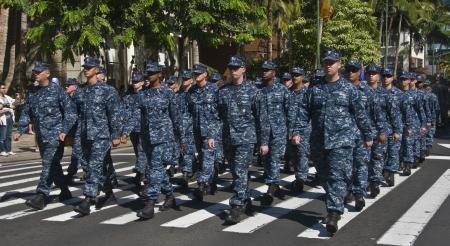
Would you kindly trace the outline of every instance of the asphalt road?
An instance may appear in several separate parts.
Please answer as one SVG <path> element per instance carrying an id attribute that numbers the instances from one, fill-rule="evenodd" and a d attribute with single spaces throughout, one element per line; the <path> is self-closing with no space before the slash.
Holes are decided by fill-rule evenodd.
<path id="1" fill-rule="evenodd" d="M 272 208 L 262 207 L 258 201 L 254 201 L 255 211 L 252 216 L 248 216 L 240 223 L 234 226 L 223 225 L 223 209 L 228 207 L 227 199 L 232 195 L 227 188 L 231 182 L 230 174 L 220 175 L 220 182 L 222 186 L 216 195 L 206 197 L 204 202 L 192 201 L 190 195 L 195 184 L 190 185 L 191 190 L 185 191 L 176 188 L 176 195 L 181 203 L 179 209 L 157 213 L 154 219 L 146 221 L 138 221 L 135 212 L 143 206 L 134 194 L 131 181 L 134 158 L 131 153 L 132 149 L 121 149 L 113 153 L 113 159 L 120 178 L 117 194 L 117 204 L 108 205 L 86 217 L 73 217 L 71 204 L 75 204 L 83 197 L 81 192 L 82 184 L 72 188 L 74 197 L 69 204 L 58 203 L 57 198 L 42 211 L 34 211 L 25 206 L 23 198 L 32 195 L 39 176 L 40 167 L 39 160 L 0 166 L 0 246 L 17 245 L 201 245 L 256 245 L 376 245 L 380 244 L 415 245 L 450 245 L 450 198 L 450 151 L 450 137 L 448 131 L 441 133 L 436 142 L 429 159 L 409 177 L 396 176 L 396 186 L 392 188 L 383 187 L 380 196 L 375 199 L 366 198 L 367 206 L 362 212 L 354 212 L 352 203 L 348 207 L 348 211 L 340 222 L 340 229 L 333 237 L 329 237 L 320 221 L 326 214 L 322 195 L 323 191 L 318 187 L 306 187 L 308 191 L 297 196 L 285 190 L 283 199 L 276 199 Z M 260 178 L 262 172 L 261 168 L 251 167 L 253 177 L 250 183 L 253 198 L 267 190 Z M 285 187 L 293 178 L 293 174 L 282 174 Z M 60 191 L 55 190 L 55 196 Z"/>

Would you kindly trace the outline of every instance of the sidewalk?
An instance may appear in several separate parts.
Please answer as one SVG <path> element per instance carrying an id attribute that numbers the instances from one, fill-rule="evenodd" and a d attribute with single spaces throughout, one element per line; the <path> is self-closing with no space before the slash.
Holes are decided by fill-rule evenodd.
<path id="1" fill-rule="evenodd" d="M 0 155 L 0 164 L 3 165 L 21 161 L 38 160 L 41 158 L 39 153 L 35 151 L 35 135 L 23 134 L 18 142 L 12 141 L 12 151 L 16 153 L 16 155 L 4 157 Z M 64 148 L 64 156 L 70 156 L 73 149 L 69 146 Z M 130 140 L 126 144 L 122 144 L 118 147 L 113 149 L 119 149 L 128 147 L 132 147 Z"/>

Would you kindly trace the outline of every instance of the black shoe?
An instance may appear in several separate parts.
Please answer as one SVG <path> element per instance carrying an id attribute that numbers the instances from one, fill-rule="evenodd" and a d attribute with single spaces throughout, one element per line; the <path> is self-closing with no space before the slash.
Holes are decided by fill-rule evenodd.
<path id="1" fill-rule="evenodd" d="M 312 179 L 308 182 L 307 183 L 309 186 L 314 187 L 319 186 L 320 184 L 319 176 L 317 175 L 318 174 L 314 175 Z"/>
<path id="2" fill-rule="evenodd" d="M 298 193 L 303 192 L 304 186 L 304 185 L 303 181 L 299 180 L 294 180 L 291 184 L 291 192 L 296 193 Z"/>
<path id="3" fill-rule="evenodd" d="M 243 214 L 244 206 L 242 205 L 232 205 L 231 209 L 228 211 L 226 211 L 227 214 L 225 218 L 225 223 L 228 225 L 233 225 L 239 223 L 241 218 L 240 219 L 242 212 Z"/>
<path id="4" fill-rule="evenodd" d="M 419 159 L 419 164 L 422 164 L 425 160 L 425 156 L 421 157 Z"/>
<path id="5" fill-rule="evenodd" d="M 417 160 L 415 160 L 412 165 L 411 168 L 414 169 L 418 168 L 420 165 L 419 161 Z"/>
<path id="6" fill-rule="evenodd" d="M 278 184 L 270 183 L 267 191 L 266 194 L 264 194 L 262 198 L 261 203 L 264 206 L 269 206 L 273 203 L 274 197 L 279 195 L 280 189 Z"/>
<path id="7" fill-rule="evenodd" d="M 411 163 L 405 163 L 404 166 L 405 166 L 403 170 L 403 174 L 404 176 L 408 176 L 411 175 L 411 168 L 410 170 L 411 166 Z"/>
<path id="8" fill-rule="evenodd" d="M 26 200 L 25 204 L 29 207 L 30 207 L 37 210 L 41 210 L 45 207 L 47 202 L 47 198 L 44 194 L 40 193 L 39 192 L 36 196 L 31 199 Z"/>
<path id="9" fill-rule="evenodd" d="M 226 165 L 224 161 L 222 163 L 221 161 L 218 165 L 218 172 L 219 174 L 223 174 L 226 170 Z"/>
<path id="10" fill-rule="evenodd" d="M 86 197 L 81 203 L 76 206 L 75 206 L 73 210 L 81 215 L 85 216 L 90 214 L 90 206 L 96 203 L 94 198 Z"/>
<path id="11" fill-rule="evenodd" d="M 376 182 L 370 182 L 369 186 L 370 196 L 371 198 L 375 198 L 380 192 L 379 184 Z"/>
<path id="12" fill-rule="evenodd" d="M 72 195 L 69 189 L 67 187 L 62 189 L 61 190 L 61 191 L 59 195 L 58 194 L 58 198 L 60 202 L 68 200 L 72 198 Z"/>
<path id="13" fill-rule="evenodd" d="M 363 195 L 359 194 L 357 194 L 353 197 L 355 197 L 355 210 L 357 211 L 361 211 L 365 206 L 365 201 Z"/>
<path id="14" fill-rule="evenodd" d="M 111 180 L 111 186 L 115 188 L 118 187 L 118 182 L 117 177 L 113 177 Z"/>
<path id="15" fill-rule="evenodd" d="M 166 211 L 172 208 L 176 208 L 177 206 L 175 197 L 172 195 L 167 195 L 165 199 L 163 204 L 161 206 L 159 210 L 162 211 Z"/>
<path id="16" fill-rule="evenodd" d="M 290 172 L 291 174 L 291 169 L 289 163 L 290 162 L 286 162 L 283 167 L 283 173 L 289 174 Z"/>
<path id="17" fill-rule="evenodd" d="M 141 210 L 137 212 L 137 217 L 141 218 L 142 219 L 150 219 L 154 217 L 154 210 L 155 202 L 153 201 L 146 201 L 145 203 L 145 207 Z"/>
<path id="18" fill-rule="evenodd" d="M 354 197 L 352 192 L 350 191 L 348 191 L 348 192 L 344 199 L 344 204 L 348 204 L 353 202 L 354 201 Z"/>
<path id="19" fill-rule="evenodd" d="M 205 194 L 206 196 L 207 187 L 204 183 L 200 183 L 198 186 L 198 187 L 195 191 L 194 189 L 193 196 L 197 199 L 195 200 L 203 201 L 203 198 Z"/>
<path id="20" fill-rule="evenodd" d="M 212 195 L 214 195 L 217 191 L 218 188 L 216 182 L 214 182 L 209 185 L 208 186 L 208 193 Z"/>
<path id="21" fill-rule="evenodd" d="M 65 180 L 68 186 L 75 186 L 76 184 L 75 180 L 75 176 L 71 175 L 67 175 L 66 177 L 65 175 Z M 81 178 L 80 179 L 81 181 Z"/>
<path id="22" fill-rule="evenodd" d="M 330 212 L 332 213 L 328 213 L 327 218 L 326 228 L 327 230 L 330 234 L 334 234 L 338 229 L 338 221 L 339 221 L 341 217 L 338 213 L 334 212 Z"/>
<path id="23" fill-rule="evenodd" d="M 389 170 L 384 170 L 383 175 L 384 178 L 388 186 L 389 187 L 393 187 L 395 184 L 395 179 L 394 172 L 388 171 Z"/>
<path id="24" fill-rule="evenodd" d="M 175 167 L 172 165 L 170 165 L 170 166 L 166 171 L 169 177 L 173 177 L 176 172 L 177 172 Z"/>
<path id="25" fill-rule="evenodd" d="M 426 150 L 425 155 L 426 157 L 430 156 L 430 148 L 429 146 Z"/>
<path id="26" fill-rule="evenodd" d="M 139 172 L 136 172 L 136 174 L 133 181 L 134 181 L 134 182 L 137 187 L 140 186 L 141 186 L 142 178 L 143 178 L 143 174 Z"/>
<path id="27" fill-rule="evenodd" d="M 116 203 L 116 198 L 112 190 L 113 189 L 107 188 L 105 191 L 105 196 L 100 197 L 96 200 L 95 204 L 95 208 L 98 209 L 99 209 L 106 205 L 111 205 Z"/>

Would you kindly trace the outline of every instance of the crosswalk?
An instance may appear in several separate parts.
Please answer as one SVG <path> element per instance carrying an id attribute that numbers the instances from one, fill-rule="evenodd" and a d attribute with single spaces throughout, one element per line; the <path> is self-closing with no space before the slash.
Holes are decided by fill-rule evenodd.
<path id="1" fill-rule="evenodd" d="M 40 172 L 40 163 L 36 162 L 25 163 L 0 166 L 0 221 L 15 221 L 19 223 L 27 218 L 39 219 L 48 223 L 75 223 L 80 216 L 72 210 L 72 206 L 77 204 L 83 199 L 82 184 L 70 188 L 73 198 L 63 202 L 53 201 L 42 210 L 33 210 L 24 205 L 24 201 L 32 197 L 38 181 Z M 377 244 L 400 245 L 411 245 L 450 194 L 450 170 L 448 170 L 405 212 L 390 228 L 386 228 L 385 233 L 378 238 Z M 325 191 L 320 187 L 307 187 L 305 191 L 299 194 L 292 194 L 289 190 L 289 185 L 296 177 L 292 174 L 283 174 L 280 185 L 284 187 L 283 192 L 286 197 L 278 199 L 269 207 L 260 206 L 258 201 L 252 201 L 256 208 L 254 213 L 243 218 L 241 222 L 234 225 L 225 225 L 220 231 L 229 233 L 246 234 L 257 233 L 260 229 L 269 227 L 276 221 L 301 208 L 313 204 L 324 207 L 323 202 Z M 209 221 L 213 218 L 220 217 L 229 206 L 228 202 L 232 185 L 231 174 L 227 172 L 219 175 L 218 191 L 215 196 L 207 196 L 204 203 L 193 200 L 192 189 L 184 191 L 176 185 L 176 202 L 182 209 L 178 211 L 165 212 L 170 215 L 157 225 L 163 228 L 187 229 Z M 99 208 L 92 206 L 90 218 L 100 226 L 124 226 L 137 220 L 136 211 L 140 205 L 138 197 L 134 192 L 135 185 L 131 182 L 133 165 L 131 160 L 114 163 L 119 177 L 119 186 L 113 190 L 117 198 L 115 202 Z M 403 183 L 422 170 L 414 169 L 411 176 L 396 175 L 396 185 L 392 187 L 382 187 L 379 195 L 374 199 L 366 198 L 366 205 L 361 212 L 355 211 L 352 204 L 347 205 L 346 210 L 339 223 L 340 230 L 353 221 L 358 220 L 359 216 L 391 192 L 401 187 Z M 300 230 L 293 238 L 304 238 L 326 240 L 333 238 L 327 232 L 318 217 L 316 222 Z M 267 186 L 261 180 L 262 168 L 251 167 L 250 191 L 251 199 L 256 199 L 267 190 Z M 51 196 L 59 195 L 59 190 L 55 189 L 51 192 Z M 67 169 L 68 163 L 62 162 L 63 169 Z M 197 204 L 200 208 L 192 209 L 192 204 Z M 195 187 L 195 182 L 190 182 L 189 187 Z M 310 168 L 310 173 L 314 172 L 314 168 Z M 175 179 L 181 175 L 176 173 Z M 410 230 L 404 231 L 405 226 Z M 156 208 L 156 213 L 161 212 Z"/>

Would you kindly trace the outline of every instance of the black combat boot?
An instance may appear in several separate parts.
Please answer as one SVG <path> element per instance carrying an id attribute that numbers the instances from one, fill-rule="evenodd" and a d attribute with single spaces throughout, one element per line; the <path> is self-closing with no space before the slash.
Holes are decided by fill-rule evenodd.
<path id="1" fill-rule="evenodd" d="M 377 182 L 370 182 L 369 186 L 370 196 L 371 198 L 375 198 L 380 192 L 379 183 Z"/>
<path id="2" fill-rule="evenodd" d="M 104 187 L 104 190 L 105 196 L 99 197 L 96 202 L 95 204 L 96 209 L 99 209 L 106 205 L 110 205 L 115 203 L 116 202 L 116 198 L 113 192 L 112 186 L 108 185 Z"/>
<path id="3" fill-rule="evenodd" d="M 414 169 L 418 168 L 420 165 L 418 157 L 417 160 L 416 158 L 412 164 L 411 168 Z"/>
<path id="4" fill-rule="evenodd" d="M 304 184 L 304 182 L 300 180 L 294 180 L 291 184 L 291 192 L 296 193 L 298 193 L 303 192 Z"/>
<path id="5" fill-rule="evenodd" d="M 291 173 L 291 169 L 290 164 L 287 160 L 284 164 L 283 169 L 283 173 L 289 174 Z"/>
<path id="6" fill-rule="evenodd" d="M 252 207 L 252 203 L 250 199 L 247 199 L 244 203 L 243 205 L 231 205 L 231 209 L 230 210 L 226 210 L 225 224 L 231 225 L 239 223 L 241 219 L 241 214 L 244 213 L 251 214 L 253 209 Z"/>
<path id="7" fill-rule="evenodd" d="M 176 208 L 177 206 L 175 197 L 174 197 L 172 193 L 171 195 L 166 195 L 166 197 L 163 204 L 161 206 L 159 210 L 162 211 L 166 211 L 172 208 Z"/>
<path id="8" fill-rule="evenodd" d="M 192 176 L 192 173 L 188 172 L 183 172 L 183 173 L 182 177 L 180 181 L 180 185 L 183 189 L 187 189 L 189 185 L 189 182 Z"/>
<path id="9" fill-rule="evenodd" d="M 66 175 L 65 178 L 65 182 L 66 182 L 68 186 L 75 186 L 76 184 L 75 180 L 76 176 L 72 175 Z M 80 179 L 81 181 L 81 178 Z"/>
<path id="10" fill-rule="evenodd" d="M 336 212 L 330 212 L 329 214 L 328 212 L 327 219 L 326 227 L 327 231 L 331 234 L 334 234 L 338 229 L 338 221 L 340 220 L 341 216 Z"/>
<path id="11" fill-rule="evenodd" d="M 59 201 L 62 202 L 68 200 L 72 198 L 72 195 L 68 187 L 69 186 L 64 186 L 66 187 L 62 187 L 61 190 L 60 194 L 58 196 Z"/>
<path id="12" fill-rule="evenodd" d="M 217 185 L 216 181 L 213 181 L 212 183 L 208 185 L 208 193 L 212 195 L 214 195 L 217 191 L 218 188 Z"/>
<path id="13" fill-rule="evenodd" d="M 203 196 L 207 194 L 207 190 L 208 188 L 205 183 L 201 183 L 197 186 L 199 187 L 193 192 L 194 197 L 198 200 L 201 201 L 203 201 Z"/>
<path id="14" fill-rule="evenodd" d="M 37 193 L 36 196 L 35 196 L 31 199 L 26 200 L 25 204 L 30 207 L 37 210 L 41 210 L 45 207 L 47 202 L 47 198 L 44 194 L 40 193 Z"/>
<path id="15" fill-rule="evenodd" d="M 266 194 L 265 193 L 261 202 L 263 206 L 269 206 L 273 203 L 274 197 L 279 195 L 280 189 L 279 185 L 278 184 L 270 183 L 267 191 Z"/>
<path id="16" fill-rule="evenodd" d="M 355 209 L 356 211 L 360 211 L 365 207 L 365 203 L 364 196 L 361 194 L 355 194 Z"/>
<path id="17" fill-rule="evenodd" d="M 394 172 L 388 171 L 390 170 L 384 170 L 383 172 L 383 176 L 389 188 L 390 187 L 391 187 L 395 185 L 395 179 Z"/>
<path id="18" fill-rule="evenodd" d="M 95 204 L 95 199 L 90 197 L 88 197 L 86 196 L 84 200 L 79 204 L 76 206 L 75 206 L 73 210 L 81 215 L 85 216 L 90 214 L 90 206 Z"/>
<path id="19" fill-rule="evenodd" d="M 430 147 L 427 147 L 426 152 L 425 150 L 425 155 L 426 157 L 430 156 Z"/>
<path id="20" fill-rule="evenodd" d="M 137 217 L 141 218 L 142 219 L 150 219 L 154 217 L 154 210 L 155 202 L 152 200 L 148 201 L 145 201 L 145 207 L 141 210 L 137 212 Z"/>
<path id="21" fill-rule="evenodd" d="M 408 176 L 411 175 L 411 165 L 413 164 L 405 162 L 404 165 L 403 174 L 404 176 Z"/>
<path id="22" fill-rule="evenodd" d="M 348 191 L 348 192 L 344 199 L 344 204 L 348 204 L 353 202 L 354 201 L 354 197 L 352 192 L 350 191 Z"/>

